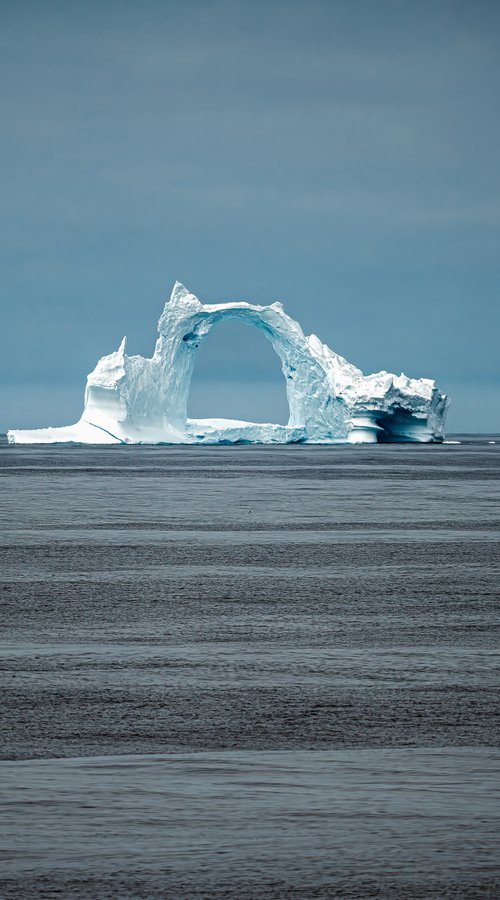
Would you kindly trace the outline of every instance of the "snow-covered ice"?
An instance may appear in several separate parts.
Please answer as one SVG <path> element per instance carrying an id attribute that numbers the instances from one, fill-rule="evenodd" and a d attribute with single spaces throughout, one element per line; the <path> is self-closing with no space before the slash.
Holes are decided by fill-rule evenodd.
<path id="1" fill-rule="evenodd" d="M 383 441 L 416 442 L 442 441 L 448 398 L 436 389 L 434 381 L 426 378 L 414 379 L 384 371 L 367 376 L 319 340 L 315 335 L 305 336 L 299 324 L 286 314 L 281 303 L 262 306 L 241 302 L 205 305 L 177 281 L 158 323 L 159 335 L 152 358 L 127 355 L 125 337 L 116 351 L 100 359 L 87 381 L 82 417 L 72 426 L 8 431 L 9 442 L 19 443 L 195 443 L 248 442 L 271 443 L 303 442 L 320 443 L 359 443 Z M 290 414 L 288 425 L 262 424 L 223 419 L 187 419 L 187 406 L 190 384 L 198 347 L 217 323 L 227 318 L 236 318 L 263 331 L 281 360 Z"/>

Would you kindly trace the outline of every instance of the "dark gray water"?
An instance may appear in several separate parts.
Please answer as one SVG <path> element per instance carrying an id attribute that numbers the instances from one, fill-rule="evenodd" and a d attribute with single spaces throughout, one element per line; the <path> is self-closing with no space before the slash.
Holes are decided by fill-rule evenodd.
<path id="1" fill-rule="evenodd" d="M 0 447 L 2 719 L 2 897 L 500 897 L 498 751 L 500 444 L 485 440 L 442 446 L 307 447 Z"/>

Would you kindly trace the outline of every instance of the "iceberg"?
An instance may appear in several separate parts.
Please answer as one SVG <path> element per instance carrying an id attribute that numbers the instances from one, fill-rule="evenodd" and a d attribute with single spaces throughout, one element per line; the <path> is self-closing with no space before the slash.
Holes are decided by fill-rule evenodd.
<path id="1" fill-rule="evenodd" d="M 313 335 L 305 336 L 299 323 L 288 316 L 279 302 L 264 306 L 243 302 L 204 304 L 177 281 L 158 321 L 158 337 L 152 358 L 126 354 L 126 337 L 115 352 L 101 358 L 87 379 L 82 417 L 75 425 L 29 430 L 9 430 L 7 439 L 12 443 L 49 443 L 74 442 L 88 444 L 184 443 L 188 444 L 239 443 L 321 443 L 442 442 L 444 435 L 444 425 L 449 399 L 438 391 L 433 380 L 425 378 L 414 379 L 384 371 L 367 376 Z M 289 408 L 288 425 L 263 424 L 223 419 L 189 419 L 187 413 L 188 395 L 198 347 L 221 320 L 234 318 L 260 329 L 271 343 L 281 362 Z"/>

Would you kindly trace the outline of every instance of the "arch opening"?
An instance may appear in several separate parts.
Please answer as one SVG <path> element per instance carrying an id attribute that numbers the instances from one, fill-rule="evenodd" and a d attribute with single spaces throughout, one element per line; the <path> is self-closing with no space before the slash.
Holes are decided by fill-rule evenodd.
<path id="1" fill-rule="evenodd" d="M 183 340 L 197 348 L 188 396 L 187 409 L 189 419 L 215 419 L 236 420 L 262 424 L 269 423 L 287 426 L 290 414 L 285 379 L 279 357 L 264 331 L 253 323 L 241 319 L 232 318 L 221 321 L 201 339 L 191 331 Z"/>

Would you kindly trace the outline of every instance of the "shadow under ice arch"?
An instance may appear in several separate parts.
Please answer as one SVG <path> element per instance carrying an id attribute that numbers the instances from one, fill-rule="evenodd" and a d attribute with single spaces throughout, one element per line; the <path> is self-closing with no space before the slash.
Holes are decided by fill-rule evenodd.
<path id="1" fill-rule="evenodd" d="M 101 359 L 88 377 L 82 417 L 74 426 L 9 432 L 9 440 L 17 442 L 151 443 L 288 442 L 373 442 L 379 440 L 424 441 L 441 440 L 448 401 L 429 379 L 412 379 L 383 372 L 367 376 L 320 341 L 315 335 L 305 336 L 299 324 L 286 314 L 281 303 L 262 306 L 241 302 L 204 305 L 177 281 L 158 323 L 159 334 L 152 359 L 127 355 L 125 337 L 117 351 Z M 187 417 L 188 394 L 198 347 L 218 322 L 233 318 L 256 327 L 267 337 L 281 361 L 289 408 L 288 425 L 250 423 L 223 419 L 191 420 Z"/>

